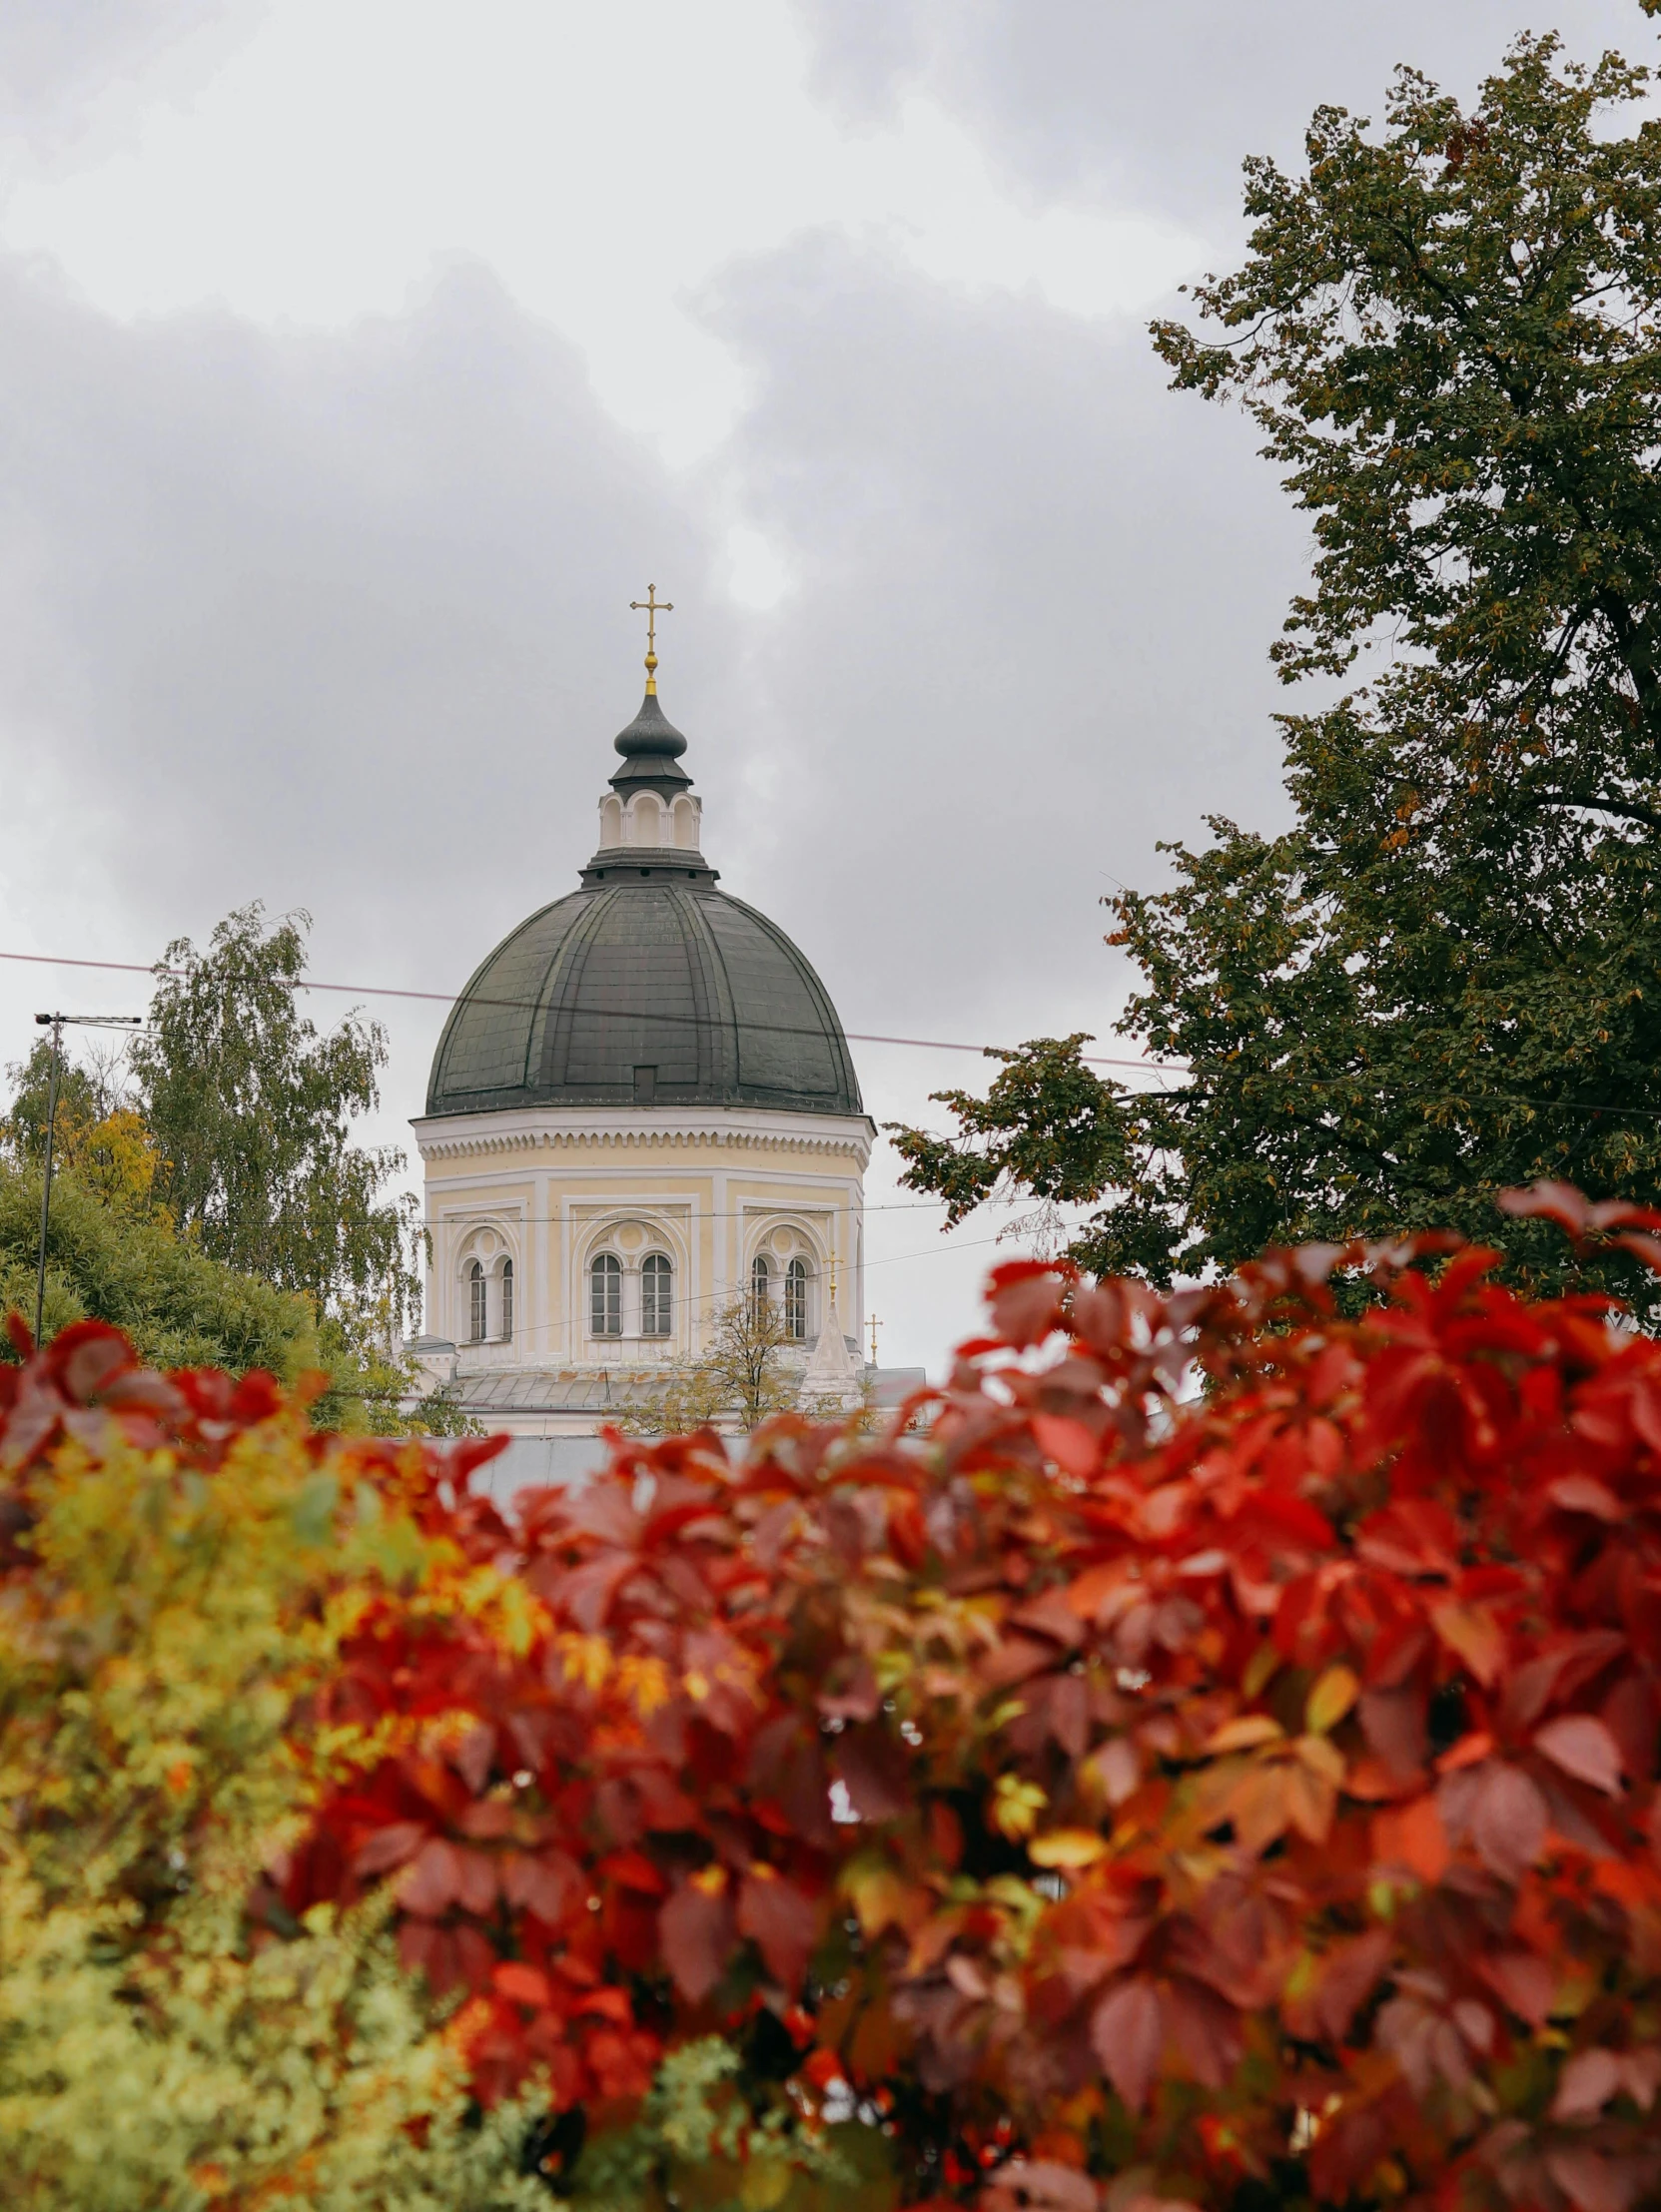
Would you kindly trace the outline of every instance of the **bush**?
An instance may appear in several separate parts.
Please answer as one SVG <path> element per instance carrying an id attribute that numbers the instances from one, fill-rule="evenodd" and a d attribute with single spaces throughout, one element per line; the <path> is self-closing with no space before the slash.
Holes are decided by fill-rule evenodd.
<path id="1" fill-rule="evenodd" d="M 994 1275 L 994 1334 L 963 1349 L 928 1436 L 776 1420 L 746 1440 L 614 1441 L 611 1468 L 578 1493 L 529 1492 L 502 1518 L 433 1447 L 307 1444 L 352 1598 L 311 1605 L 304 1708 L 282 1733 L 309 1813 L 256 1898 L 256 1919 L 294 1944 L 388 1921 L 412 1983 L 384 1985 L 407 2019 L 395 2074 L 445 2157 L 464 2139 L 413 2070 L 446 2001 L 442 2047 L 467 2074 L 499 2190 L 508 2145 L 578 2206 L 880 2207 L 934 2200 L 1078 2212 L 1166 2205 L 1517 2206 L 1632 2212 L 1661 2194 L 1656 2098 L 1661 2082 L 1661 1350 L 1595 1296 L 1531 1303 L 1490 1279 L 1495 1255 L 1447 1240 L 1273 1254 L 1227 1283 L 1171 1295 L 1027 1262 Z M 1546 1187 L 1518 1206 L 1661 1264 L 1661 1218 Z M 90 1430 L 39 1455 L 29 1369 L 7 1423 L 5 1449 L 64 1475 Z M 273 1422 L 300 1448 L 298 1417 L 277 1407 L 238 1444 L 257 1467 Z"/>
<path id="2" fill-rule="evenodd" d="M 1443 1245 L 1301 1250 L 1175 1297 L 1031 1263 L 995 1275 L 996 1336 L 966 1349 L 928 1441 L 774 1422 L 733 1461 L 714 1437 L 616 1445 L 610 1471 L 579 1494 L 529 1494 L 514 1530 L 474 1520 L 473 1559 L 513 1565 L 524 1606 L 505 1640 L 469 1618 L 382 1612 L 345 1646 L 335 1719 L 425 1734 L 331 1800 L 289 1873 L 290 1904 L 358 1897 L 392 1874 L 403 1956 L 469 2000 L 460 2020 L 484 2097 L 547 2068 L 556 2108 L 626 2114 L 667 2049 L 717 2033 L 742 2054 L 741 2091 L 759 2126 L 788 2107 L 802 2144 L 837 2120 L 878 2148 L 896 2193 L 1074 2206 L 1167 2197 L 1209 2204 L 1518 2202 L 1602 2212 L 1655 2196 L 1661 2045 L 1661 1822 L 1655 1797 L 1661 1661 L 1661 1352 L 1592 1296 L 1532 1305 L 1488 1279 L 1494 1253 Z M 1657 1218 L 1546 1191 L 1536 1205 L 1655 1261 Z M 1384 1303 L 1343 1319 L 1333 1285 L 1358 1270 Z M 779 2203 L 828 2187 L 775 2164 Z"/>
<path id="3" fill-rule="evenodd" d="M 423 1993 L 399 1967 L 380 1899 L 347 1914 L 323 1905 L 279 1940 L 259 1938 L 246 1909 L 264 1857 L 303 1818 L 309 1761 L 352 1757 L 297 1725 L 334 1668 L 341 1639 L 374 1590 L 418 1590 L 436 1567 L 374 1450 L 318 1436 L 265 1375 L 234 1387 L 224 1375 L 147 1373 L 113 1329 L 81 1323 L 26 1367 L 0 1376 L 0 2116 L 8 2207 L 108 2212 L 302 2200 L 320 2212 L 518 2207 L 537 2197 L 516 2172 L 522 2119 L 470 2130 L 464 2064 Z M 412 1464 L 448 1471 L 411 1446 Z"/>

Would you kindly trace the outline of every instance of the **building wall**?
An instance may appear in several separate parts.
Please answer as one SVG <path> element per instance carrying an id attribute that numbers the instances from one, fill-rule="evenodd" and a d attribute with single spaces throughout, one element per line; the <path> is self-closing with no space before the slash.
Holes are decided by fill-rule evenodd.
<path id="1" fill-rule="evenodd" d="M 816 1337 L 825 1313 L 834 1257 L 839 1317 L 851 1333 L 864 1312 L 862 1178 L 874 1131 L 865 1117 L 772 1113 L 758 1108 L 562 1108 L 424 1118 L 414 1123 L 425 1175 L 425 1217 L 431 1241 L 425 1327 L 429 1335 L 456 1344 L 461 1375 L 493 1367 L 547 1369 L 637 1368 L 703 1352 L 715 1312 L 747 1283 L 757 1251 L 766 1251 L 778 1283 L 792 1255 L 809 1266 L 808 1342 Z M 621 1265 L 623 1335 L 596 1335 L 589 1322 L 589 1263 L 601 1249 L 615 1254 Z M 642 1262 L 658 1252 L 671 1260 L 671 1328 L 666 1337 L 641 1334 Z M 485 1285 L 485 1338 L 474 1338 L 469 1269 L 476 1259 Z M 512 1268 L 512 1334 L 501 1332 L 503 1262 Z"/>

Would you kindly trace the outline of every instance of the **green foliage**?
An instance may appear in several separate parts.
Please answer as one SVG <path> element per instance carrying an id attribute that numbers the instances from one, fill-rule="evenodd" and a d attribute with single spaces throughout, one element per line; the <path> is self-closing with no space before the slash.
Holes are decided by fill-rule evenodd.
<path id="1" fill-rule="evenodd" d="M 861 2212 L 888 2212 L 899 2192 L 885 2165 L 883 2139 L 869 2128 L 842 2126 L 809 2136 L 798 2127 L 796 2113 L 775 2089 L 770 2109 L 758 2116 L 752 2106 L 757 2084 L 741 2084 L 743 2065 L 739 2052 L 723 2037 L 707 2036 L 681 2045 L 664 2059 L 631 2127 L 600 2134 L 576 2161 L 566 2192 L 573 2212 L 639 2212 L 643 2205 L 681 2205 L 707 2212 L 837 2212 L 853 2205 Z"/>
<path id="2" fill-rule="evenodd" d="M 546 2207 L 545 2191 L 515 2171 L 528 2108 L 506 2105 L 471 2127 L 455 2064 L 373 1915 L 335 1923 L 325 1911 L 292 1943 L 242 1956 L 234 1912 L 195 1904 L 177 1914 L 167 1969 L 122 1955 L 122 1925 L 107 1912 L 65 1904 L 48 1908 L 9 1853 L 0 1860 L 0 2134 L 7 2146 L 7 2202 L 19 2212 L 197 2211 L 219 2202 L 243 2203 L 272 2176 L 293 2174 L 311 2212 L 507 2212 Z"/>
<path id="3" fill-rule="evenodd" d="M 154 1002 L 150 1031 L 115 1055 L 66 1043 L 54 1121 L 55 1172 L 45 1315 L 46 1335 L 88 1314 L 118 1324 L 157 1365 L 263 1366 L 290 1381 L 309 1366 L 328 1372 L 319 1421 L 382 1433 L 458 1431 L 466 1425 L 447 1400 L 433 1403 L 415 1421 L 405 1411 L 421 1378 L 396 1347 L 417 1300 L 411 1199 L 385 1200 L 382 1186 L 405 1162 L 397 1149 L 364 1150 L 349 1140 L 352 1117 L 375 1107 L 387 1044 L 379 1026 L 350 1018 L 324 1039 L 297 1009 L 305 962 L 305 916 L 290 916 L 268 931 L 257 905 L 228 916 L 202 956 L 185 940 L 171 946 Z M 15 1093 L 0 1131 L 0 1304 L 32 1313 L 40 1164 L 44 1157 L 52 1046 L 43 1038 L 11 1073 Z"/>
<path id="4" fill-rule="evenodd" d="M 387 1048 L 384 1030 L 352 1013 L 326 1036 L 300 1011 L 309 916 L 289 915 L 268 929 L 257 903 L 220 922 L 205 953 L 183 939 L 170 945 L 159 973 L 148 1033 L 133 1045 L 132 1062 L 144 1089 L 149 1126 L 168 1163 L 164 1196 L 180 1223 L 210 1257 L 312 1297 L 319 1310 L 347 1314 L 350 1304 L 389 1297 L 399 1319 L 415 1312 L 419 1284 L 411 1249 L 413 1199 L 403 1204 L 382 1197 L 385 1183 L 405 1165 L 396 1147 L 366 1149 L 350 1141 L 351 1119 L 376 1107 Z"/>
<path id="5" fill-rule="evenodd" d="M 982 1203 L 1014 1186 L 1058 1205 L 1090 1202 L 1129 1173 L 1132 1158 L 1111 1106 L 1123 1088 L 1098 1078 L 1083 1065 L 1080 1048 L 1092 1041 L 1082 1032 L 1065 1038 L 1037 1040 L 1016 1051 L 990 1049 L 987 1056 L 1004 1064 L 984 1100 L 959 1089 L 931 1095 L 955 1114 L 961 1136 L 954 1142 L 890 1122 L 898 1150 L 912 1168 L 912 1186 L 933 1189 L 948 1200 L 948 1227 Z"/>
<path id="6" fill-rule="evenodd" d="M 76 1123 L 91 1125 L 133 1103 L 122 1076 L 125 1053 L 103 1050 L 73 1051 L 74 1032 L 66 1034 L 59 1075 L 56 1143 L 62 1144 L 66 1127 Z M 15 1089 L 3 1125 L 5 1148 L 14 1155 L 35 1160 L 43 1156 L 51 1076 L 52 1042 L 49 1034 L 38 1034 L 25 1060 L 7 1069 Z"/>
<path id="7" fill-rule="evenodd" d="M 172 1226 L 172 1217 L 160 1196 L 167 1166 L 126 1079 L 126 1045 L 113 1050 L 96 1045 L 77 1054 L 72 1030 L 60 1056 L 56 1103 L 52 1113 L 54 1166 L 73 1170 L 85 1189 L 118 1212 Z M 43 1163 L 52 1082 L 53 1045 L 50 1037 L 41 1037 L 24 1062 L 9 1069 L 15 1088 L 9 1110 L 0 1121 L 0 1155 L 21 1163 Z"/>
<path id="8" fill-rule="evenodd" d="M 1143 975 L 1119 1029 L 1179 1072 L 1135 1097 L 1091 1082 L 1076 1055 L 1041 1042 L 1014 1064 L 1021 1082 L 963 1110 L 951 1136 L 903 1136 L 912 1185 L 973 1202 L 1005 1175 L 1038 1191 L 1096 1157 L 1107 1206 L 1075 1251 L 1090 1265 L 1170 1275 L 1234 1265 L 1266 1243 L 1448 1224 L 1491 1238 L 1495 1190 L 1550 1176 L 1611 1197 L 1661 1197 L 1661 124 L 1614 127 L 1647 79 L 1614 56 L 1587 70 L 1561 62 L 1553 38 L 1520 39 L 1469 114 L 1411 70 L 1397 74 L 1383 131 L 1330 107 L 1310 123 L 1305 175 L 1246 163 L 1250 251 L 1242 271 L 1197 290 L 1217 343 L 1172 323 L 1154 330 L 1178 387 L 1241 401 L 1313 527 L 1316 563 L 1273 654 L 1287 682 L 1375 659 L 1371 684 L 1319 713 L 1283 717 L 1294 828 L 1271 840 L 1214 818 L 1210 850 L 1175 845 L 1172 888 L 1117 899 L 1117 934 Z M 1599 1280 L 1654 1306 L 1654 1292 L 1627 1254 L 1568 1255 L 1532 1226 L 1510 1249 L 1514 1272 L 1539 1288 Z"/>
<path id="9" fill-rule="evenodd" d="M 73 1321 L 91 1316 L 110 1321 L 127 1332 L 144 1357 L 161 1368 L 214 1363 L 239 1373 L 260 1366 L 289 1381 L 325 1361 L 315 1317 L 308 1300 L 221 1265 L 161 1224 L 126 1217 L 83 1187 L 74 1170 L 55 1175 L 48 1249 L 45 1331 L 48 1338 Z M 33 1312 L 40 1201 L 39 1169 L 0 1162 L 0 1311 Z M 344 1365 L 337 1386 L 349 1395 L 356 1375 Z M 16 1358 L 9 1342 L 0 1339 L 0 1359 Z"/>
<path id="10" fill-rule="evenodd" d="M 163 1369 L 212 1364 L 240 1374 L 259 1367 L 290 1383 L 312 1370 L 328 1377 L 314 1411 L 319 1425 L 387 1435 L 477 1433 L 448 1397 L 427 1398 L 414 1415 L 404 1410 L 422 1382 L 411 1357 L 394 1355 L 390 1300 L 349 1302 L 319 1317 L 309 1297 L 215 1261 L 162 1218 L 144 1218 L 88 1178 L 85 1162 L 54 1173 L 43 1332 L 47 1341 L 78 1319 L 97 1318 L 122 1328 L 145 1358 Z M 40 1168 L 0 1160 L 0 1312 L 33 1313 L 40 1210 Z M 0 1335 L 0 1362 L 15 1362 L 15 1347 Z"/>
<path id="11" fill-rule="evenodd" d="M 1469 115 L 1414 70 L 1397 72 L 1381 141 L 1342 109 L 1318 109 L 1306 134 L 1307 176 L 1289 179 L 1264 157 L 1246 163 L 1246 211 L 1255 224 L 1245 269 L 1197 288 L 1202 314 L 1241 338 L 1206 345 L 1180 324 L 1155 325 L 1156 345 L 1182 388 L 1242 398 L 1299 506 L 1315 517 L 1314 591 L 1296 599 L 1274 656 L 1287 675 L 1346 669 L 1383 623 L 1408 648 L 1379 687 L 1383 701 L 1430 698 L 1457 719 L 1475 709 L 1489 750 L 1522 727 L 1538 733 L 1524 787 L 1540 796 L 1578 778 L 1580 794 L 1613 797 L 1652 772 L 1661 719 L 1655 668 L 1655 582 L 1661 527 L 1653 469 L 1661 251 L 1661 127 L 1645 121 L 1627 138 L 1605 131 L 1609 110 L 1640 100 L 1649 75 L 1609 55 L 1592 70 L 1558 62 L 1557 40 L 1519 39 Z"/>

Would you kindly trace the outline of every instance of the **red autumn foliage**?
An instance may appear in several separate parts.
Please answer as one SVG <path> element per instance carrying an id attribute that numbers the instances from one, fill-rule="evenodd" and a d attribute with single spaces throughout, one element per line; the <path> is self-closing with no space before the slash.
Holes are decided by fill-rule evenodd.
<path id="1" fill-rule="evenodd" d="M 328 1795 L 283 1879 L 289 1909 L 392 1881 L 408 1962 L 469 1995 L 462 2022 L 486 2098 L 545 2067 L 555 2104 L 621 2114 L 677 2039 L 726 2031 L 760 2071 L 792 2075 L 804 2110 L 862 2095 L 888 2128 L 913 2190 L 1003 2211 L 1297 2201 L 1628 2212 L 1661 2192 L 1661 1350 L 1591 1297 L 1530 1304 L 1492 1279 L 1493 1255 L 1454 1243 L 1273 1254 L 1226 1284 L 1169 1295 L 1026 1262 L 994 1275 L 994 1335 L 965 1348 L 926 1438 L 773 1422 L 736 1457 L 714 1436 L 613 1446 L 611 1469 L 578 1493 L 527 1492 L 510 1518 L 454 1490 L 443 1454 L 388 1449 L 383 1470 L 454 1559 L 443 1585 L 383 1594 L 366 1616 L 322 1719 L 378 1723 L 387 1756 Z M 1644 1250 L 1661 1217 L 1597 1214 L 1555 1187 L 1513 1202 Z M 36 1449 L 52 1350 L 11 1388 Z M 1356 1313 L 1338 1286 L 1363 1274 L 1377 1299 Z M 88 1394 L 51 1369 L 69 1423 Z"/>

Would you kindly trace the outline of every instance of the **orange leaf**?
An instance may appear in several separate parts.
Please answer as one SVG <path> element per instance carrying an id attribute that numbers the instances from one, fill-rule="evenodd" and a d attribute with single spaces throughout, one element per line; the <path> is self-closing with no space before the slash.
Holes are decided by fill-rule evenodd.
<path id="1" fill-rule="evenodd" d="M 519 1961 L 504 1961 L 493 1968 L 492 1981 L 497 1992 L 513 2001 L 531 2007 L 544 2007 L 551 2001 L 551 1990 L 547 1975 L 539 1969 Z"/>
<path id="2" fill-rule="evenodd" d="M 1484 1687 L 1491 1687 L 1499 1676 L 1506 1659 L 1506 1641 L 1489 1611 L 1448 1601 L 1430 1609 L 1430 1621 L 1441 1642 L 1455 1653 Z"/>
<path id="3" fill-rule="evenodd" d="M 1067 1828 L 1036 1837 L 1028 1844 L 1028 1854 L 1034 1863 L 1045 1868 L 1076 1869 L 1093 1863 L 1104 1855 L 1109 1846 L 1097 1832 Z"/>
<path id="4" fill-rule="evenodd" d="M 1282 1740 L 1285 1732 L 1267 1715 L 1243 1715 L 1220 1726 L 1207 1741 L 1204 1748 L 1210 1754 L 1223 1754 L 1255 1748 L 1264 1744 Z"/>
<path id="5" fill-rule="evenodd" d="M 1373 1856 L 1381 1867 L 1403 1867 L 1429 1885 L 1439 1882 L 1449 1863 L 1450 1852 L 1440 1813 L 1433 1799 L 1425 1795 L 1404 1806 L 1377 1812 L 1372 1817 Z"/>

